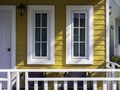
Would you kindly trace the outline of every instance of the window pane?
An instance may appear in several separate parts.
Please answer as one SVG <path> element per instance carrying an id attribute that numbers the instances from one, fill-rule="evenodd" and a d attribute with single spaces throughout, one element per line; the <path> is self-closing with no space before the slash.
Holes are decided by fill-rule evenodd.
<path id="1" fill-rule="evenodd" d="M 74 56 L 78 56 L 78 50 L 79 46 L 78 43 L 74 43 L 73 48 L 74 48 L 73 52 L 74 50 Z"/>
<path id="2" fill-rule="evenodd" d="M 85 56 L 85 43 L 81 43 L 80 46 L 80 56 Z"/>
<path id="3" fill-rule="evenodd" d="M 85 13 L 80 13 L 80 27 L 85 27 Z"/>
<path id="4" fill-rule="evenodd" d="M 35 31 L 35 41 L 40 41 L 40 37 L 41 31 L 40 33 L 40 28 L 36 28 Z"/>
<path id="5" fill-rule="evenodd" d="M 35 43 L 35 56 L 40 56 L 40 43 Z"/>
<path id="6" fill-rule="evenodd" d="M 78 41 L 79 33 L 79 29 L 78 28 L 74 28 L 74 36 L 73 34 L 74 38 L 74 41 Z"/>
<path id="7" fill-rule="evenodd" d="M 42 41 L 47 41 L 47 28 L 43 28 L 42 31 Z"/>
<path id="8" fill-rule="evenodd" d="M 35 25 L 36 27 L 40 27 L 41 25 L 41 14 L 39 13 L 35 13 Z"/>
<path id="9" fill-rule="evenodd" d="M 73 17 L 74 21 L 73 20 L 74 24 L 74 27 L 78 27 L 79 25 L 79 14 L 78 13 L 74 13 Z"/>
<path id="10" fill-rule="evenodd" d="M 85 29 L 80 29 L 80 41 L 85 41 Z"/>
<path id="11" fill-rule="evenodd" d="M 47 43 L 42 43 L 42 56 L 47 56 Z"/>
<path id="12" fill-rule="evenodd" d="M 42 27 L 47 27 L 47 13 L 43 13 L 42 16 Z"/>

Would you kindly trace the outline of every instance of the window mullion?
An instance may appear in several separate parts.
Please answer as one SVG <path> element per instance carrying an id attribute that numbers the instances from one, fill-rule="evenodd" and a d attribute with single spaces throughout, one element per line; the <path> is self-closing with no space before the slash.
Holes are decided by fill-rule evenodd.
<path id="1" fill-rule="evenodd" d="M 80 42 L 81 44 L 80 37 L 80 12 L 79 15 L 79 23 L 78 21 L 79 29 L 79 36 L 78 40 L 79 38 L 78 42 L 79 40 L 78 50 L 78 54 L 80 57 L 80 52 L 81 54 L 80 49 Z"/>
<path id="2" fill-rule="evenodd" d="M 87 41 L 88 43 L 87 38 L 88 40 L 87 35 L 88 37 L 87 32 L 87 17 L 85 12 L 85 28 L 84 26 L 85 30 L 85 57 L 87 54 Z"/>
<path id="3" fill-rule="evenodd" d="M 40 57 L 42 57 L 42 12 L 41 14 L 40 18 L 41 16 L 40 23 Z"/>

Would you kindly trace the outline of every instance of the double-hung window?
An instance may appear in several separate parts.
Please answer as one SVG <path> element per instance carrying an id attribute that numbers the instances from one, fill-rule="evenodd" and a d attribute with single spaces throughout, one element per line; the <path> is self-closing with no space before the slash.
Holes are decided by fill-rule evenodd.
<path id="1" fill-rule="evenodd" d="M 93 62 L 93 36 L 92 38 L 93 34 L 93 6 L 69 6 L 71 5 L 67 6 L 67 10 L 65 11 L 67 11 L 66 18 L 67 16 L 66 21 L 67 21 L 66 26 L 66 63 L 69 64 L 92 64 Z"/>
<path id="2" fill-rule="evenodd" d="M 47 5 L 29 5 L 28 8 L 28 52 L 27 63 L 30 64 L 53 64 L 54 62 L 54 6 L 50 5 L 49 6 Z"/>

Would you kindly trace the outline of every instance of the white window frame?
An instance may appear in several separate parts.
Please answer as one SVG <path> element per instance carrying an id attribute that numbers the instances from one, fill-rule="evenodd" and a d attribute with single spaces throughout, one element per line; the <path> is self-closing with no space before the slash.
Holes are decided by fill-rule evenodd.
<path id="1" fill-rule="evenodd" d="M 66 64 L 93 64 L 93 6 L 91 5 L 67 5 L 66 8 Z M 82 13 L 82 12 L 86 12 L 87 14 L 87 22 L 88 20 L 87 25 L 87 32 L 88 30 L 87 37 L 87 46 L 88 50 L 86 51 L 88 51 L 87 56 L 86 55 L 83 59 L 83 57 L 75 58 L 72 56 L 72 50 L 73 52 L 72 47 L 72 23 L 73 25 L 72 20 L 72 12 L 76 12 L 75 11 Z"/>
<path id="2" fill-rule="evenodd" d="M 27 33 L 27 41 L 28 39 L 27 44 L 27 64 L 54 64 L 54 27 L 55 21 L 54 19 L 55 15 L 54 10 L 55 12 L 54 5 L 28 5 L 28 16 L 27 20 L 28 24 Z M 34 13 L 37 12 L 42 12 L 40 13 L 44 12 L 44 11 L 48 13 L 47 16 L 48 14 L 48 21 L 50 21 L 46 23 L 50 23 L 48 25 L 48 29 L 47 34 L 49 38 L 48 40 L 49 44 L 47 48 L 49 47 L 49 49 L 47 51 L 47 58 L 42 58 L 44 57 L 38 58 L 34 57 L 34 48 L 35 50 L 34 45 L 34 30 L 33 32 L 34 28 Z"/>

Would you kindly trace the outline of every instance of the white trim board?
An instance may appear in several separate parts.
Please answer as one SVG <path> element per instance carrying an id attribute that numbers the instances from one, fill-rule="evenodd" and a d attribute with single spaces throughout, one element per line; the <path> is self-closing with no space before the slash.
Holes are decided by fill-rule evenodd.
<path id="1" fill-rule="evenodd" d="M 109 62 L 109 55 L 110 49 L 109 51 L 110 45 L 110 36 L 109 23 L 109 0 L 106 0 L 106 62 Z M 106 63 L 106 65 L 107 65 L 107 64 Z"/>
<path id="2" fill-rule="evenodd" d="M 10 10 L 11 12 L 12 28 L 12 34 L 11 32 L 12 36 L 11 34 L 12 41 L 11 39 L 12 42 L 11 45 L 12 43 L 11 48 L 11 57 L 12 63 L 11 68 L 13 69 L 17 67 L 15 67 L 16 65 L 16 6 L 14 5 L 0 5 L 0 10 Z"/>
<path id="3" fill-rule="evenodd" d="M 93 6 L 91 5 L 67 5 L 66 8 L 66 64 L 93 64 Z M 89 32 L 87 33 L 89 38 L 87 38 L 88 40 L 87 42 L 89 43 L 87 47 L 88 47 L 88 55 L 85 56 L 87 57 L 81 58 L 83 57 L 77 58 L 72 58 L 72 51 L 71 47 L 73 46 L 71 44 L 72 40 L 72 36 L 71 38 L 72 34 L 72 25 L 71 20 L 72 22 L 71 18 L 72 20 L 71 15 L 71 13 L 75 11 L 84 12 L 86 12 L 89 18 L 88 17 L 87 27 L 89 30 Z"/>
<path id="4" fill-rule="evenodd" d="M 55 46 L 54 41 L 54 36 L 55 38 L 54 34 L 55 30 L 54 31 L 55 27 L 55 17 L 54 19 L 55 15 L 55 6 L 53 5 L 28 5 L 28 13 L 27 11 L 28 15 L 28 21 L 26 22 L 28 22 L 27 26 L 28 24 L 27 35 L 27 64 L 54 64 L 54 44 Z M 49 28 L 48 34 L 49 40 L 47 41 L 51 42 L 49 44 L 50 48 L 48 52 L 49 55 L 48 58 L 34 58 L 33 55 L 34 52 L 32 51 L 34 50 L 33 45 L 34 37 L 33 32 L 34 22 L 33 24 L 34 20 L 33 22 L 34 14 L 36 12 L 44 12 L 42 11 L 47 11 L 49 16 L 48 15 L 49 19 L 48 17 L 49 21 L 49 26 L 48 24 Z"/>

